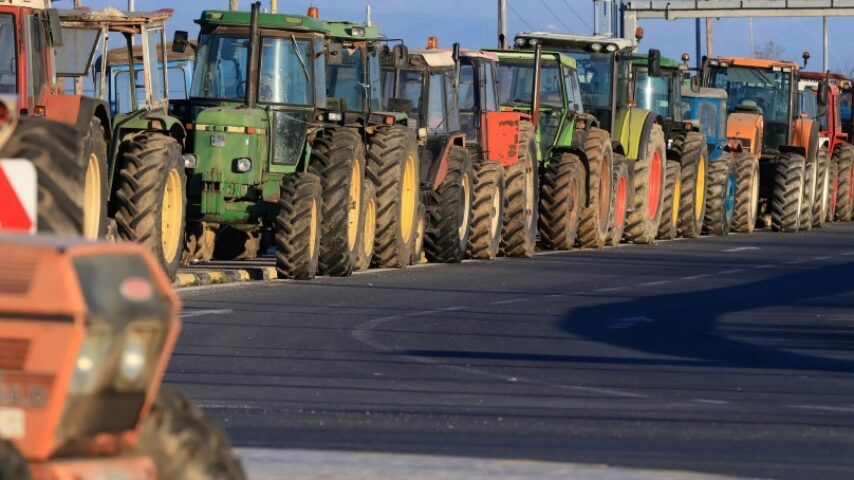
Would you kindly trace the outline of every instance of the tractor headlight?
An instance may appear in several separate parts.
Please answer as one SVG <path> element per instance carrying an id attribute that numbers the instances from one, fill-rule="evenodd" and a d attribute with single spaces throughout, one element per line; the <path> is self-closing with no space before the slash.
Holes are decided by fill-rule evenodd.
<path id="1" fill-rule="evenodd" d="M 343 116 L 341 112 L 328 112 L 327 117 L 328 121 L 333 122 L 339 122 L 343 120 Z"/>
<path id="2" fill-rule="evenodd" d="M 250 158 L 242 157 L 244 158 L 237 158 L 234 162 L 234 168 L 237 172 L 242 173 L 249 172 L 252 168 L 252 162 Z"/>
<path id="3" fill-rule="evenodd" d="M 141 380 L 146 369 L 147 361 L 147 356 L 145 339 L 138 333 L 135 332 L 128 335 L 121 356 L 119 367 L 119 377 L 123 382 L 132 383 L 136 383 Z"/>
<path id="4" fill-rule="evenodd" d="M 599 43 L 593 43 L 591 46 L 591 50 L 593 50 L 595 52 L 599 52 L 603 49 L 603 45 Z"/>
<path id="5" fill-rule="evenodd" d="M 192 169 L 196 167 L 197 163 L 197 158 L 194 154 L 190 153 L 188 153 L 183 155 L 184 164 L 185 168 L 190 169 Z"/>
<path id="6" fill-rule="evenodd" d="M 609 44 L 606 46 L 606 50 L 609 52 L 614 52 L 617 50 L 617 46 L 613 44 Z"/>
<path id="7" fill-rule="evenodd" d="M 516 37 L 515 42 L 518 47 L 523 47 L 526 45 L 527 41 L 525 38 L 517 38 Z"/>
<path id="8" fill-rule="evenodd" d="M 87 332 L 75 362 L 75 368 L 70 387 L 70 394 L 81 394 L 90 393 L 98 387 L 99 379 L 107 362 L 106 357 L 114 340 L 111 326 L 104 324 L 99 324 L 91 327 Z"/>

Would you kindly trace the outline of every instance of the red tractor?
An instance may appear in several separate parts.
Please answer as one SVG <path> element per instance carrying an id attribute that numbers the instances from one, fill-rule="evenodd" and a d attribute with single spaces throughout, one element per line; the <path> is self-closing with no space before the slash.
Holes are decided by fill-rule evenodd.
<path id="1" fill-rule="evenodd" d="M 827 221 L 851 221 L 854 210 L 854 146 L 849 143 L 849 134 L 845 132 L 842 116 L 843 87 L 851 83 L 846 78 L 838 74 L 814 72 L 800 72 L 799 89 L 801 93 L 801 114 L 816 120 L 820 126 L 820 148 L 826 157 L 831 159 L 819 180 L 824 182 L 827 187 L 818 189 L 815 205 L 814 225 L 818 226 Z"/>

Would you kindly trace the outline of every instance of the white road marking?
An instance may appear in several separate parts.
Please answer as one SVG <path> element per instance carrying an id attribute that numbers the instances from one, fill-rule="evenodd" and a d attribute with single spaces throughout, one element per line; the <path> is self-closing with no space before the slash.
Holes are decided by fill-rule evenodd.
<path id="1" fill-rule="evenodd" d="M 736 273 L 744 272 L 746 270 L 742 269 L 731 269 L 733 270 L 728 270 L 719 272 L 718 274 L 721 275 L 728 275 Z"/>
<path id="2" fill-rule="evenodd" d="M 627 317 L 619 320 L 614 323 L 607 328 L 612 329 L 626 329 L 631 328 L 635 326 L 640 323 L 651 323 L 655 321 L 649 317 L 643 316 L 636 316 L 634 317 Z"/>
<path id="3" fill-rule="evenodd" d="M 659 281 L 655 281 L 643 283 L 639 284 L 640 286 L 647 287 L 662 285 L 670 283 L 670 281 L 668 280 L 663 280 Z"/>
<path id="4" fill-rule="evenodd" d="M 804 262 L 806 260 L 802 259 L 796 259 L 798 260 L 793 260 L 785 262 L 783 263 L 786 264 L 790 265 L 795 264 L 799 264 Z"/>
<path id="5" fill-rule="evenodd" d="M 443 312 L 448 311 L 454 311 L 463 310 L 467 308 L 468 307 L 462 306 L 454 306 L 450 307 L 446 307 L 438 310 Z"/>
<path id="6" fill-rule="evenodd" d="M 722 400 L 704 399 L 694 399 L 693 401 L 697 403 L 709 404 L 718 405 L 725 405 L 730 403 L 730 402 Z"/>
<path id="7" fill-rule="evenodd" d="M 845 252 L 840 255 L 846 256 L 850 256 L 854 255 L 854 251 L 848 251 L 850 252 Z"/>
<path id="8" fill-rule="evenodd" d="M 713 275 L 707 274 L 702 274 L 698 275 L 682 277 L 680 278 L 683 280 L 693 280 L 703 278 L 710 277 Z"/>
<path id="9" fill-rule="evenodd" d="M 615 287 L 605 288 L 595 290 L 593 291 L 599 293 L 614 292 L 619 291 L 627 289 L 627 287 L 623 286 L 619 287 Z"/>
<path id="10" fill-rule="evenodd" d="M 526 298 L 519 298 L 515 299 L 511 299 L 489 302 L 490 305 L 501 305 L 524 302 L 528 299 Z"/>
<path id="11" fill-rule="evenodd" d="M 809 405 L 787 405 L 787 407 L 792 408 L 808 410 L 839 412 L 854 413 L 854 407 L 841 407 L 831 406 Z"/>
<path id="12" fill-rule="evenodd" d="M 763 265 L 759 265 L 754 267 L 754 268 L 759 269 L 765 269 L 776 268 L 776 265 L 770 264 L 765 264 Z"/>
<path id="13" fill-rule="evenodd" d="M 826 260 L 832 258 L 831 256 L 821 256 L 817 257 L 814 257 L 814 260 L 820 261 L 822 260 Z"/>
<path id="14" fill-rule="evenodd" d="M 760 250 L 760 247 L 750 246 L 746 247 L 737 247 L 723 250 L 723 252 L 731 253 L 745 251 Z"/>
<path id="15" fill-rule="evenodd" d="M 180 316 L 183 318 L 190 318 L 208 315 L 217 315 L 233 313 L 233 310 L 229 309 L 207 309 L 205 310 L 197 310 L 183 311 Z"/>

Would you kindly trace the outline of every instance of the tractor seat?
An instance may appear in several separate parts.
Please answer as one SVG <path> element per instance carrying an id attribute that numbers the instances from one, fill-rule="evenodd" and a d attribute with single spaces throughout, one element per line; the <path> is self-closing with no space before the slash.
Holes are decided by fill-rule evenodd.
<path id="1" fill-rule="evenodd" d="M 756 100 L 752 99 L 743 99 L 736 107 L 736 111 L 738 112 L 755 113 L 760 115 L 764 114 L 762 109 Z"/>

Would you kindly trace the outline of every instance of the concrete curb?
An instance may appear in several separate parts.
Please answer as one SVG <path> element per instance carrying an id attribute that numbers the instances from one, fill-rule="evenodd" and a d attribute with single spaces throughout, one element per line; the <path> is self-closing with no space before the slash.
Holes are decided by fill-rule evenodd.
<path id="1" fill-rule="evenodd" d="M 277 278 L 276 267 L 254 267 L 234 269 L 202 269 L 178 272 L 172 286 L 175 288 L 244 282 L 264 280 L 272 280 Z"/>

